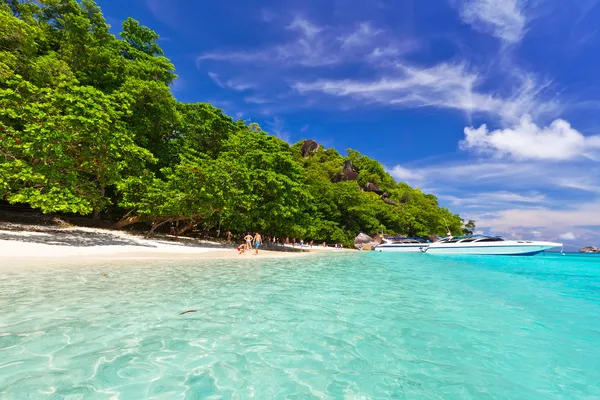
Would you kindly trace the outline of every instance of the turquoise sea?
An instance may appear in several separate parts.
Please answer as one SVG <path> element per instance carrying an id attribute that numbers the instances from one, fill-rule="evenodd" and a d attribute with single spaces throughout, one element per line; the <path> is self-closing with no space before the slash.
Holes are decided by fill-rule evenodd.
<path id="1" fill-rule="evenodd" d="M 600 399 L 600 257 L 551 255 L 532 257 L 451 257 L 360 252 L 292 259 L 250 259 L 246 262 L 214 261 L 148 261 L 106 262 L 74 267 L 70 265 L 3 267 L 0 277 L 0 399 L 521 399 Z M 190 308 L 198 312 L 179 315 Z"/>

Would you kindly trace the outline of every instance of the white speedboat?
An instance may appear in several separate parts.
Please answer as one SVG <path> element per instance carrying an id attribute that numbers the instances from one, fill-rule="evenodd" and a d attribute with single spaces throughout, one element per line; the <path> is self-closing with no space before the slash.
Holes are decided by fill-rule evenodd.
<path id="1" fill-rule="evenodd" d="M 421 252 L 425 250 L 429 244 L 419 239 L 407 238 L 390 238 L 386 239 L 384 238 L 382 243 L 375 247 L 375 251 L 382 252 Z"/>
<path id="2" fill-rule="evenodd" d="M 450 236 L 432 243 L 423 251 L 429 254 L 435 254 L 486 255 L 509 255 L 528 256 L 535 255 L 550 249 L 563 247 L 561 243 L 538 241 L 516 240 L 505 240 L 499 237 L 485 236 L 470 236 L 454 237 Z"/>

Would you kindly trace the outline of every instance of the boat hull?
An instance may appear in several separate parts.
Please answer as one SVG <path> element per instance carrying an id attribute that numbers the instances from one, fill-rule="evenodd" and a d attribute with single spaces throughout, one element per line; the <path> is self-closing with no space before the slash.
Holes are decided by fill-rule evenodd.
<path id="1" fill-rule="evenodd" d="M 383 244 L 385 245 L 380 245 L 375 248 L 375 251 L 380 252 L 412 252 L 419 253 L 424 251 L 429 246 L 426 244 Z"/>
<path id="2" fill-rule="evenodd" d="M 449 244 L 445 245 L 431 246 L 426 250 L 426 254 L 443 255 L 493 255 L 516 256 L 532 256 L 554 248 L 562 247 L 562 244 L 549 242 L 543 243 L 528 243 L 506 244 L 505 241 L 503 245 L 494 245 L 487 243 L 479 245 L 476 243 L 466 246 L 461 246 Z"/>

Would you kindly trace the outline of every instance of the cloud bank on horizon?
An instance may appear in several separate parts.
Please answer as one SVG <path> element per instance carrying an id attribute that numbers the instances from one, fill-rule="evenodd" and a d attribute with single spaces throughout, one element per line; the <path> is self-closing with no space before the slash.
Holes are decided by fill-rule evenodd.
<path id="1" fill-rule="evenodd" d="M 211 101 L 233 115 L 258 122 L 273 133 L 291 142 L 308 136 L 342 151 L 349 146 L 385 163 L 394 177 L 436 194 L 440 201 L 466 218 L 477 220 L 478 229 L 509 236 L 557 239 L 579 244 L 600 244 L 600 133 L 598 115 L 597 49 L 600 44 L 597 25 L 600 20 L 599 0 L 583 0 L 571 3 L 554 0 L 436 0 L 428 3 L 414 0 L 341 0 L 327 4 L 317 0 L 281 2 L 262 0 L 251 5 L 239 0 L 227 5 L 200 5 L 190 0 L 181 0 L 175 8 L 167 1 L 145 0 L 146 11 L 160 26 L 154 26 L 132 10 L 125 10 L 170 38 L 162 44 L 177 66 L 182 83 L 175 94 L 184 101 Z M 113 6 L 100 3 L 110 15 Z"/>

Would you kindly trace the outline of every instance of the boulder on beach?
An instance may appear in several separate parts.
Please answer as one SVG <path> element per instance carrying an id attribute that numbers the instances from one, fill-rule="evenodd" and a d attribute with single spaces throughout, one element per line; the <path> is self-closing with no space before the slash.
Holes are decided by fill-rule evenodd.
<path id="1" fill-rule="evenodd" d="M 377 240 L 379 237 L 375 239 L 363 233 L 359 233 L 355 239 L 354 242 L 354 248 L 370 249 L 380 244 L 381 243 L 381 239 Z"/>
<path id="2" fill-rule="evenodd" d="M 600 248 L 593 246 L 588 246 L 580 249 L 579 252 L 586 253 L 600 253 Z"/>

